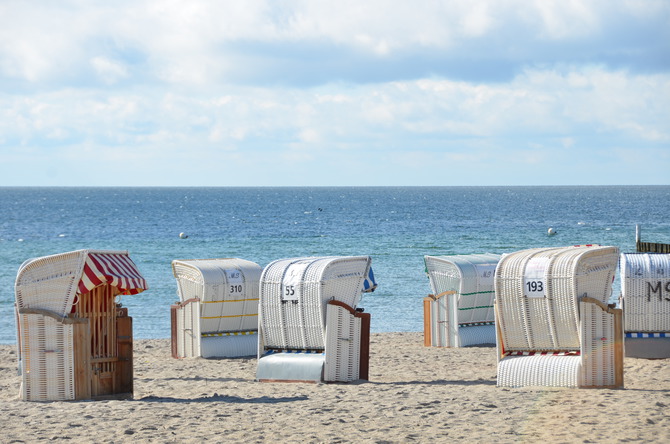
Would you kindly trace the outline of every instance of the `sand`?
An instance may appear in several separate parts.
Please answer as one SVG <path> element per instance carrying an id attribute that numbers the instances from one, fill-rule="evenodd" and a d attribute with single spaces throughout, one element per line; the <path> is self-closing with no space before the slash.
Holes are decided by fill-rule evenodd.
<path id="1" fill-rule="evenodd" d="M 169 340 L 136 340 L 134 346 L 135 391 L 133 400 L 61 402 L 25 402 L 18 399 L 20 378 L 17 374 L 15 345 L 0 345 L 0 420 L 3 443 L 48 441 L 83 442 L 179 442 L 345 442 L 384 443 L 469 441 L 474 442 L 670 442 L 670 360 L 625 359 L 625 390 L 539 388 L 505 389 L 496 387 L 496 360 L 494 348 L 482 347 L 451 349 L 424 347 L 421 333 L 383 333 L 371 335 L 370 381 L 345 384 L 260 383 L 254 380 L 256 359 L 171 359 Z"/>

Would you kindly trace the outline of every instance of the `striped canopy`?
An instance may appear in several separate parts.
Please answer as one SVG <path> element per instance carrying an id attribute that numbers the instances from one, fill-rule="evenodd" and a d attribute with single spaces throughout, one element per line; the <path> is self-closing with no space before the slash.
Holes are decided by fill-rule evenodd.
<path id="1" fill-rule="evenodd" d="M 366 293 L 375 291 L 378 285 L 376 282 L 372 268 L 371 266 L 369 269 L 368 276 L 365 278 L 363 292 Z"/>
<path id="2" fill-rule="evenodd" d="M 82 276 L 78 285 L 78 292 L 84 295 L 100 285 L 107 284 L 119 288 L 122 294 L 131 295 L 139 293 L 149 288 L 146 281 L 139 271 L 135 264 L 128 255 L 121 253 L 116 252 L 112 253 L 89 253 L 84 266 Z"/>

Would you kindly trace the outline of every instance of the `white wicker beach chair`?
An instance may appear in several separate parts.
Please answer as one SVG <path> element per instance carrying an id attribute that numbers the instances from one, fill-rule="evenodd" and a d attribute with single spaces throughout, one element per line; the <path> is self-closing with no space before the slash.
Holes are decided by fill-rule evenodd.
<path id="1" fill-rule="evenodd" d="M 620 259 L 621 292 L 620 301 L 624 316 L 625 348 L 625 356 L 640 358 L 670 358 L 670 254 L 652 253 L 623 253 Z"/>
<path id="2" fill-rule="evenodd" d="M 544 386 L 567 387 L 608 387 L 617 388 L 623 386 L 623 339 L 621 310 L 607 306 L 618 261 L 617 247 L 577 246 L 575 247 L 535 249 L 521 251 L 503 256 L 496 270 L 495 282 L 498 361 L 497 385 L 503 387 Z"/>
<path id="3" fill-rule="evenodd" d="M 257 379 L 261 381 L 274 381 L 345 382 L 368 378 L 369 338 L 370 314 L 362 312 L 356 308 L 365 289 L 373 290 L 376 284 L 365 284 L 366 278 L 371 277 L 370 256 L 354 257 L 327 257 L 283 259 L 270 263 L 263 271 L 260 284 L 259 353 Z"/>
<path id="4" fill-rule="evenodd" d="M 495 269 L 500 258 L 499 254 L 473 254 L 471 255 L 436 256 L 424 256 L 425 264 L 431 287 L 433 293 L 424 299 L 424 344 L 428 346 L 449 347 L 461 347 L 496 343 L 494 307 L 494 279 Z"/>
<path id="5" fill-rule="evenodd" d="M 258 343 L 258 314 L 259 282 L 262 269 L 258 264 L 242 259 L 229 258 L 223 259 L 174 260 L 171 265 L 177 282 L 180 302 L 171 306 L 172 342 L 172 354 L 174 358 L 197 357 L 203 358 L 252 356 L 257 353 Z"/>
<path id="6" fill-rule="evenodd" d="M 24 401 L 48 401 L 114 397 L 133 397 L 132 318 L 128 317 L 127 310 L 115 302 L 116 296 L 123 294 L 136 294 L 148 288 L 146 282 L 126 251 L 102 251 L 80 250 L 25 261 L 18 271 L 15 286 L 19 359 L 22 378 L 21 396 Z"/>

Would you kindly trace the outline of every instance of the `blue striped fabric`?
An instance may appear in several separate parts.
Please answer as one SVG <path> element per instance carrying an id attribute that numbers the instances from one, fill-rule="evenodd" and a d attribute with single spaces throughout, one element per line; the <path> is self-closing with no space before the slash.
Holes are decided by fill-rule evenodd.
<path id="1" fill-rule="evenodd" d="M 632 332 L 627 332 L 626 334 L 626 338 L 670 338 L 670 333 L 661 332 L 659 333 L 652 333 Z"/>
<path id="2" fill-rule="evenodd" d="M 325 352 L 320 350 L 304 350 L 284 349 L 268 349 L 264 354 L 265 356 L 273 354 L 277 354 L 281 353 L 286 354 L 316 354 L 325 355 Z"/>
<path id="3" fill-rule="evenodd" d="M 377 288 L 377 284 L 375 280 L 374 275 L 372 268 L 370 266 L 368 275 L 364 281 L 364 285 L 363 292 L 368 293 L 368 292 L 372 292 Z"/>

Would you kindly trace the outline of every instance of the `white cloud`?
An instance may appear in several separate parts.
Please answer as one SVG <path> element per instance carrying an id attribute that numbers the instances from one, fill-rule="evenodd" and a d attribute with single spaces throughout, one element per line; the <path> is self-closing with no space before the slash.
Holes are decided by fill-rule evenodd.
<path id="1" fill-rule="evenodd" d="M 112 60 L 105 57 L 95 57 L 91 59 L 91 64 L 99 77 L 103 80 L 103 82 L 109 85 L 116 83 L 120 80 L 128 77 L 128 70 L 124 63 Z"/>
<path id="2" fill-rule="evenodd" d="M 537 21 L 536 23 L 539 34 L 550 39 L 572 39 L 597 34 L 600 30 L 600 24 L 596 12 L 593 8 L 593 2 L 586 2 L 578 0 L 566 0 L 560 1 L 551 0 L 547 1 L 537 1 L 532 4 L 530 8 L 531 13 L 528 17 L 529 21 Z"/>
<path id="3" fill-rule="evenodd" d="M 254 180 L 331 183 L 350 177 L 357 181 L 425 183 L 442 180 L 439 171 L 447 164 L 458 168 L 452 180 L 469 180 L 468 172 L 485 171 L 494 177 L 496 168 L 517 172 L 513 163 L 533 162 L 537 172 L 525 180 L 558 180 L 551 169 L 577 153 L 589 161 L 614 148 L 625 154 L 634 148 L 641 158 L 656 156 L 670 144 L 670 66 L 667 56 L 670 51 L 670 4 L 660 1 L 521 1 L 465 0 L 424 2 L 421 7 L 407 2 L 367 1 L 318 2 L 129 0 L 105 6 L 95 3 L 12 2 L 0 4 L 0 149 L 26 161 L 40 153 L 68 153 L 84 162 L 105 158 L 109 168 L 119 168 L 123 153 L 157 169 L 153 181 L 169 184 L 175 158 L 194 180 L 254 184 Z M 0 175 L 8 183 L 36 183 L 44 179 L 39 168 L 19 177 L 11 163 L 3 162 Z M 376 174 L 365 178 L 348 164 L 363 161 L 381 166 Z M 228 163 L 233 175 L 197 174 L 198 168 L 215 168 L 216 161 Z M 320 163 L 349 172 L 343 175 L 317 174 Z M 277 167 L 297 172 L 293 179 L 268 173 Z M 639 176 L 639 180 L 667 181 L 662 175 Z M 622 166 L 627 156 L 607 157 Z M 667 166 L 668 157 L 660 157 L 655 166 Z"/>

